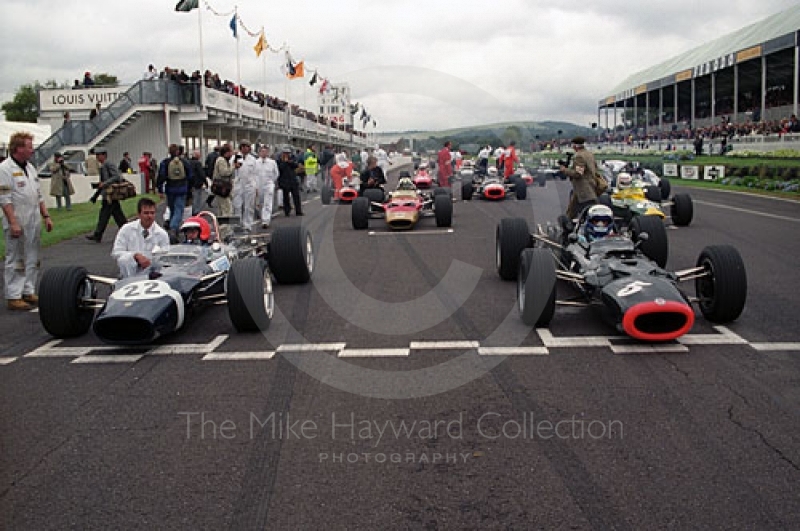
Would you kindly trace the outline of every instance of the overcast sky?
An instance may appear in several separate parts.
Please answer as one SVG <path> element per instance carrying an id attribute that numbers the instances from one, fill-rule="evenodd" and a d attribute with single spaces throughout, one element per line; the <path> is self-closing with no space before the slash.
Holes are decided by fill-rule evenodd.
<path id="1" fill-rule="evenodd" d="M 236 0 L 243 23 L 254 32 L 264 26 L 268 42 L 276 48 L 287 42 L 296 61 L 301 60 L 334 83 L 350 82 L 354 101 L 362 102 L 378 123 L 380 131 L 440 129 L 508 120 L 561 120 L 586 125 L 596 120 L 597 102 L 626 77 L 708 41 L 795 5 L 798 0 L 681 0 L 634 2 L 627 0 L 587 0 L 582 2 L 503 0 L 494 1 L 385 0 L 292 1 Z M 70 83 L 85 71 L 114 73 L 125 84 L 138 80 L 150 62 L 160 70 L 166 65 L 191 71 L 200 68 L 199 12 L 175 13 L 176 0 L 60 0 L 0 0 L 0 101 L 9 101 L 20 84 L 51 80 Z M 201 0 L 204 66 L 226 79 L 237 80 L 236 43 L 228 26 L 231 16 L 219 17 L 206 10 Z M 252 49 L 256 39 L 241 33 L 240 47 L 241 80 L 244 86 L 284 97 L 288 88 L 279 70 L 284 56 L 268 53 L 265 66 Z M 288 83 L 289 100 L 315 109 L 317 92 L 308 86 L 309 78 Z M 208 0 L 208 4 L 220 13 L 232 12 L 235 0 Z"/>

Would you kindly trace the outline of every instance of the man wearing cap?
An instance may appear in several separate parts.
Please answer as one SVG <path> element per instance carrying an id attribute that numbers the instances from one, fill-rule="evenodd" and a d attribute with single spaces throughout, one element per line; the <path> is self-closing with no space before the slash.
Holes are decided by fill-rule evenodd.
<path id="1" fill-rule="evenodd" d="M 124 226 L 127 220 L 123 212 L 119 201 L 110 199 L 108 192 L 112 184 L 120 183 L 122 179 L 117 166 L 108 161 L 108 154 L 106 148 L 102 147 L 95 149 L 95 155 L 100 166 L 100 182 L 98 186 L 98 190 L 102 199 L 102 204 L 98 219 L 98 223 L 94 232 L 85 236 L 89 240 L 98 243 L 102 242 L 102 237 L 110 218 L 113 216 L 115 222 L 120 228 Z"/>
<path id="2" fill-rule="evenodd" d="M 572 141 L 575 152 L 572 169 L 560 164 L 560 170 L 570 179 L 573 189 L 573 195 L 567 210 L 567 216 L 571 218 L 577 218 L 583 210 L 597 203 L 597 194 L 595 188 L 595 177 L 599 172 L 593 154 L 585 149 L 585 138 L 576 136 Z"/>
<path id="3" fill-rule="evenodd" d="M 5 293 L 8 310 L 21 311 L 31 310 L 39 301 L 35 292 L 39 266 L 39 254 L 42 218 L 48 233 L 52 231 L 53 224 L 41 194 L 38 175 L 35 168 L 29 161 L 33 154 L 32 134 L 21 132 L 12 135 L 9 141 L 9 157 L 0 164 L 0 206 L 3 212 L 2 222 L 5 241 L 5 267 L 4 271 Z"/>
<path id="4" fill-rule="evenodd" d="M 50 164 L 51 175 L 50 184 L 50 195 L 55 197 L 56 201 L 57 209 L 62 209 L 62 197 L 67 211 L 71 210 L 71 197 L 75 191 L 70 179 L 71 172 L 64 162 L 64 158 L 62 154 L 57 152 L 54 156 L 54 162 Z"/>
<path id="5" fill-rule="evenodd" d="M 240 217 L 242 225 L 246 231 L 252 230 L 254 222 L 254 217 L 258 176 L 257 175 L 256 160 L 252 153 L 252 145 L 249 139 L 241 139 L 239 149 L 241 156 L 234 159 L 235 175 L 233 190 L 233 204 L 234 216 Z"/>
<path id="6" fill-rule="evenodd" d="M 299 181 L 294 170 L 298 169 L 299 163 L 292 160 L 292 153 L 291 148 L 285 147 L 282 151 L 280 160 L 278 162 L 279 175 L 278 184 L 282 191 L 283 195 L 283 206 L 285 215 L 288 217 L 291 211 L 293 201 L 297 216 L 303 216 L 302 205 L 300 197 Z"/>

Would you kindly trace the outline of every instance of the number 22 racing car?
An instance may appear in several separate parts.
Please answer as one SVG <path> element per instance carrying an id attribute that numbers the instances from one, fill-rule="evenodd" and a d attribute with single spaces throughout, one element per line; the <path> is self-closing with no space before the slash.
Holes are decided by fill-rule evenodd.
<path id="1" fill-rule="evenodd" d="M 251 332 L 267 329 L 274 314 L 273 277 L 280 284 L 296 284 L 308 282 L 313 272 L 314 258 L 311 235 L 303 227 L 279 227 L 269 236 L 227 235 L 224 242 L 214 241 L 220 236 L 220 228 L 213 214 L 205 212 L 198 215 L 208 221 L 211 230 L 210 245 L 177 244 L 166 250 L 155 249 L 151 267 L 136 275 L 122 279 L 107 278 L 91 274 L 82 266 L 61 266 L 46 270 L 41 279 L 39 309 L 41 323 L 47 332 L 58 338 L 82 336 L 91 328 L 102 342 L 117 345 L 143 345 L 181 329 L 192 311 L 207 306 L 227 303 L 230 320 L 239 332 Z M 99 287 L 110 287 L 110 295 L 105 299 L 98 297 Z"/>
<path id="2" fill-rule="evenodd" d="M 607 322 L 632 338 L 647 342 L 660 342 L 674 340 L 687 333 L 696 319 L 691 303 L 696 303 L 705 318 L 713 323 L 727 323 L 736 320 L 744 309 L 747 291 L 747 281 L 744 263 L 735 247 L 724 245 L 707 246 L 700 254 L 695 267 L 675 272 L 666 270 L 651 259 L 644 250 L 650 240 L 647 231 L 632 234 L 609 235 L 593 241 L 588 241 L 580 222 L 573 226 L 569 220 L 561 219 L 561 228 L 550 226 L 546 232 L 539 227 L 536 234 L 530 234 L 526 220 L 519 218 L 501 219 L 496 231 L 496 262 L 499 275 L 505 280 L 517 280 L 518 309 L 523 321 L 530 326 L 547 327 L 554 316 L 557 304 L 599 307 Z M 556 300 L 556 280 L 568 282 L 578 290 L 577 300 Z M 679 288 L 679 283 L 695 281 L 696 296 L 691 297 Z M 663 223 L 651 217 L 646 224 L 648 230 L 663 230 Z"/>

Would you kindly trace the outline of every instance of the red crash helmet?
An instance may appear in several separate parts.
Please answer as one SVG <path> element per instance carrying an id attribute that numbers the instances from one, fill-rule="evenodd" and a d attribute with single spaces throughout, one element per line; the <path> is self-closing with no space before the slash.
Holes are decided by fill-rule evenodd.
<path id="1" fill-rule="evenodd" d="M 201 217 L 194 216 L 185 220 L 181 226 L 181 231 L 185 233 L 189 229 L 194 228 L 199 229 L 199 238 L 202 242 L 207 243 L 211 236 L 211 231 L 209 223 Z"/>

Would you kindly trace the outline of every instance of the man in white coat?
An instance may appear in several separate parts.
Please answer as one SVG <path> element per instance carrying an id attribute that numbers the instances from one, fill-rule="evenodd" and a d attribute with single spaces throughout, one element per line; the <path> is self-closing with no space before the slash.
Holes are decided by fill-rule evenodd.
<path id="1" fill-rule="evenodd" d="M 23 132 L 12 134 L 9 143 L 9 158 L 0 163 L 0 206 L 4 214 L 2 220 L 6 249 L 4 277 L 7 306 L 9 310 L 20 311 L 30 310 L 39 303 L 35 292 L 39 269 L 39 254 L 41 239 L 41 222 L 43 218 L 47 232 L 52 232 L 53 224 L 42 196 L 37 171 L 29 161 L 33 154 L 32 135 Z"/>
<path id="2" fill-rule="evenodd" d="M 152 265 L 153 252 L 156 246 L 166 251 L 170 246 L 170 239 L 168 233 L 155 222 L 156 214 L 156 205 L 154 201 L 148 198 L 142 198 L 137 202 L 138 219 L 127 223 L 118 231 L 111 254 L 118 264 L 121 278 L 126 278 L 144 271 Z"/>
<path id="3" fill-rule="evenodd" d="M 252 145 L 250 140 L 244 139 L 240 141 L 241 160 L 235 162 L 236 167 L 233 196 L 233 204 L 234 216 L 240 217 L 241 223 L 245 230 L 250 231 L 254 223 L 255 206 L 256 202 L 257 184 L 256 159 L 252 154 Z"/>
<path id="4" fill-rule="evenodd" d="M 279 173 L 277 164 L 270 156 L 270 150 L 266 145 L 262 145 L 259 151 L 259 157 L 256 162 L 256 168 L 258 188 L 258 201 L 261 205 L 261 212 L 262 228 L 268 229 L 272 218 L 273 201 L 275 194 L 275 188 Z"/>

